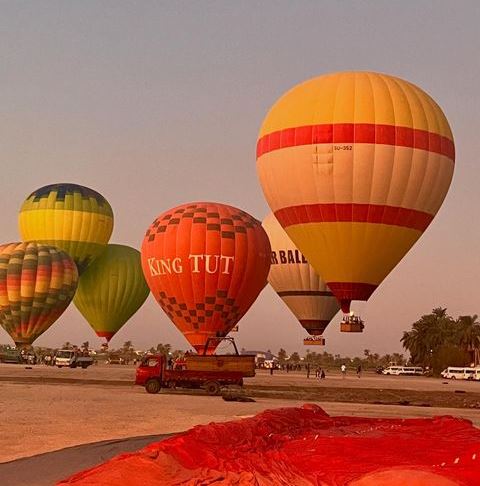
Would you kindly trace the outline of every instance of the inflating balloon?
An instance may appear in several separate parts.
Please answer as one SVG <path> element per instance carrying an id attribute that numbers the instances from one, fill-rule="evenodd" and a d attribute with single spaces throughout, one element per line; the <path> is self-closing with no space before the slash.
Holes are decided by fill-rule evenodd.
<path id="1" fill-rule="evenodd" d="M 339 310 L 338 302 L 326 285 L 294 244 L 278 222 L 274 215 L 270 214 L 265 219 L 262 224 L 269 238 L 272 250 L 271 265 L 268 280 L 273 289 L 282 299 L 299 321 L 303 328 L 312 336 L 321 336 L 331 320 Z M 324 339 L 306 339 L 304 344 L 324 344 Z"/>
<path id="2" fill-rule="evenodd" d="M 75 184 L 62 183 L 49 185 L 36 190 L 24 201 L 19 214 L 19 227 L 22 240 L 33 240 L 55 246 L 65 251 L 74 259 L 80 274 L 84 271 L 91 261 L 103 251 L 110 238 L 113 228 L 113 214 L 112 209 L 104 197 L 92 189 Z"/>
<path id="3" fill-rule="evenodd" d="M 66 253 L 54 247 L 33 242 L 13 243 L 0 246 L 0 323 L 16 344 L 20 347 L 31 344 L 56 321 L 68 306 L 77 288 L 78 276 L 77 270 L 74 262 Z"/>
<path id="4" fill-rule="evenodd" d="M 99 337 L 105 338 L 108 342 L 115 334 L 133 315 L 142 305 L 150 293 L 141 269 L 140 251 L 124 245 L 109 244 L 103 252 L 86 270 L 81 276 L 74 300 L 75 305 L 89 323 Z"/>
<path id="5" fill-rule="evenodd" d="M 207 345 L 209 338 L 225 337 L 248 310 L 266 284 L 270 263 L 270 246 L 268 238 L 259 221 L 240 209 L 218 203 L 196 202 L 175 207 L 162 214 L 155 220 L 146 233 L 141 250 L 144 275 L 154 296 L 168 316 L 198 353 Z M 210 342 L 206 353 L 213 353 L 219 342 Z"/>
<path id="6" fill-rule="evenodd" d="M 276 102 L 263 122 L 257 145 L 257 166 L 259 178 L 268 203 L 286 232 L 327 284 L 339 301 L 344 312 L 349 312 L 351 300 L 367 300 L 428 227 L 443 202 L 451 182 L 454 168 L 454 141 L 449 125 L 442 111 L 429 95 L 411 83 L 388 75 L 364 72 L 345 72 L 318 77 L 294 87 Z"/>

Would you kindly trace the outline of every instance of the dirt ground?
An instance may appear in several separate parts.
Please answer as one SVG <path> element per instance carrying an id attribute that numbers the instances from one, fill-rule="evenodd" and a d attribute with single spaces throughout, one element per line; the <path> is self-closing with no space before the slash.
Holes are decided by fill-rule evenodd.
<path id="1" fill-rule="evenodd" d="M 132 386 L 135 368 L 124 366 L 95 366 L 85 370 L 48 368 L 40 365 L 26 370 L 24 366 L 0 365 L 0 463 L 75 445 L 116 438 L 179 432 L 200 424 L 236 419 L 255 414 L 269 408 L 298 406 L 308 401 L 317 403 L 331 415 L 343 415 L 397 417 L 452 415 L 469 419 L 480 427 L 480 410 L 471 408 L 466 401 L 480 400 L 480 382 L 445 382 L 441 380 L 421 377 L 390 377 L 366 374 L 360 379 L 353 375 L 345 378 L 330 372 L 326 380 L 319 382 L 311 377 L 308 381 L 303 374 L 277 373 L 272 376 L 262 371 L 247 382 L 248 394 L 255 397 L 255 402 L 226 402 L 220 397 L 209 397 L 201 394 L 165 393 L 150 396 L 140 387 Z M 459 399 L 458 408 L 440 407 L 425 403 L 419 406 L 396 405 L 403 396 L 419 396 L 419 401 L 436 403 L 431 396 L 453 396 Z M 392 398 L 384 402 L 380 398 L 386 396 Z M 416 398 L 408 404 L 417 405 Z M 390 404 L 380 405 L 373 402 Z"/>

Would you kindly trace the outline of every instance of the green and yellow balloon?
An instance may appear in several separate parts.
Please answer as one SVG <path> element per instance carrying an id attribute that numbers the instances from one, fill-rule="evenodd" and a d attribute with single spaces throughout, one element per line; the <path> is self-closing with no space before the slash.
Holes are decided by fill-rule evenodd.
<path id="1" fill-rule="evenodd" d="M 89 323 L 99 337 L 104 337 L 108 342 L 115 334 L 133 315 L 143 304 L 149 293 L 149 289 L 145 281 L 141 267 L 140 252 L 133 248 L 123 245 L 109 244 L 104 251 L 86 270 L 81 276 L 76 294 L 74 298 L 74 304 Z"/>
<path id="2" fill-rule="evenodd" d="M 105 249 L 113 230 L 113 211 L 107 200 L 99 193 L 87 187 L 69 183 L 59 183 L 45 186 L 35 191 L 24 201 L 19 214 L 19 228 L 21 236 L 24 241 L 34 240 L 41 243 L 57 247 L 68 253 L 76 263 L 79 273 L 82 274 L 91 262 Z"/>

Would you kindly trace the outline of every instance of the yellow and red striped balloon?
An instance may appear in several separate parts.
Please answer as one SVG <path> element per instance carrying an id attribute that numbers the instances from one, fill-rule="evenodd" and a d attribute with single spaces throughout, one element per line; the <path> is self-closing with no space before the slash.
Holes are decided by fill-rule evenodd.
<path id="1" fill-rule="evenodd" d="M 78 276 L 76 265 L 69 255 L 55 247 L 34 242 L 4 244 L 0 246 L 0 324 L 11 337 L 17 346 L 30 345 L 57 320 L 71 302 L 77 288 Z"/>
<path id="2" fill-rule="evenodd" d="M 270 285 L 289 308 L 306 331 L 313 336 L 321 336 L 332 319 L 339 310 L 338 302 L 330 290 L 290 239 L 273 214 L 269 214 L 264 220 L 262 224 L 269 238 L 272 251 L 271 264 L 268 279 Z"/>
<path id="3" fill-rule="evenodd" d="M 348 312 L 351 300 L 367 300 L 377 287 L 400 261 L 429 225 L 442 204 L 452 180 L 455 154 L 453 137 L 445 115 L 432 98 L 415 85 L 393 76 L 368 72 L 344 72 L 321 76 L 305 82 L 291 89 L 276 102 L 263 122 L 257 144 L 257 166 L 259 178 L 268 203 L 279 221 L 295 244 L 326 282 L 341 304 L 344 312 Z"/>

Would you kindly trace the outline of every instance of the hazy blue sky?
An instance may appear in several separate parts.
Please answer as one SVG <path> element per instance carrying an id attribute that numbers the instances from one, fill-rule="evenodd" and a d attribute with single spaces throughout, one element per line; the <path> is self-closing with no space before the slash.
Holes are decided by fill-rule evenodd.
<path id="1" fill-rule="evenodd" d="M 446 306 L 453 315 L 479 312 L 480 230 L 479 226 L 480 172 L 477 167 L 479 150 L 480 2 L 474 1 L 185 1 L 0 1 L 0 188 L 2 242 L 18 241 L 17 211 L 25 196 L 44 184 L 62 181 L 80 182 L 99 191 L 109 200 L 115 211 L 115 230 L 111 241 L 139 247 L 145 230 L 157 214 L 174 205 L 193 200 L 212 200 L 233 204 L 262 219 L 268 211 L 256 176 L 255 151 L 257 132 L 268 109 L 283 92 L 299 82 L 319 74 L 341 70 L 375 70 L 397 75 L 418 84 L 438 101 L 451 123 L 457 147 L 457 164 L 453 183 L 442 210 L 419 242 L 366 304 L 356 305 L 368 322 L 363 335 L 340 334 L 337 317 L 325 334 L 329 353 L 361 353 L 364 347 L 381 352 L 399 351 L 401 334 L 419 316 L 437 306 Z M 240 345 L 251 348 L 302 350 L 304 331 L 270 288 L 266 288 L 241 324 L 237 339 Z M 129 338 L 139 347 L 165 341 L 182 348 L 186 343 L 151 297 L 111 343 L 117 347 Z M 60 345 L 64 341 L 100 343 L 74 306 L 36 342 L 45 345 Z M 11 342 L 6 334 L 0 330 L 0 342 Z"/>

